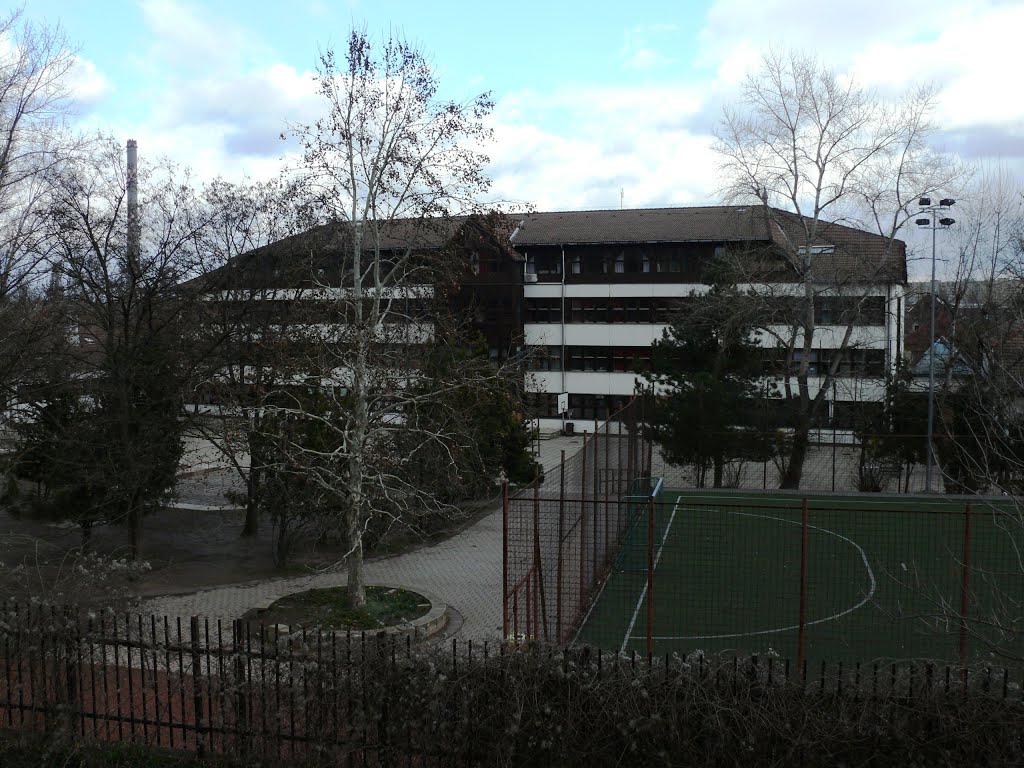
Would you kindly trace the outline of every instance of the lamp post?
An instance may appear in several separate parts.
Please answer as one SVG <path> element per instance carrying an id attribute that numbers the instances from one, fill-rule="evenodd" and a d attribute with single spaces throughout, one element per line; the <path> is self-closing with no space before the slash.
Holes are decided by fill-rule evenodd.
<path id="1" fill-rule="evenodd" d="M 918 226 L 932 229 L 931 279 L 930 286 L 930 342 L 928 350 L 929 358 L 929 378 L 926 457 L 926 490 L 930 492 L 932 488 L 932 470 L 934 462 L 933 436 L 934 432 L 934 351 L 935 339 L 936 313 L 936 231 L 953 225 L 956 220 L 946 217 L 938 218 L 940 214 L 955 204 L 955 200 L 948 198 L 941 199 L 937 204 L 932 204 L 931 198 L 921 197 L 919 201 L 921 218 L 917 218 L 915 222 Z"/>

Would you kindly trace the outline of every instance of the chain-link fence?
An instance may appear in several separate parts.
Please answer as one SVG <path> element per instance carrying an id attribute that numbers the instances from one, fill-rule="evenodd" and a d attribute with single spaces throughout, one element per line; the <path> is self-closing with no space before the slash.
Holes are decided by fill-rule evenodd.
<path id="1" fill-rule="evenodd" d="M 811 430 L 796 483 L 794 479 L 793 431 L 788 428 L 767 432 L 743 431 L 743 440 L 736 440 L 736 433 L 695 435 L 694 440 L 710 445 L 730 444 L 734 451 L 721 455 L 718 487 L 729 489 L 770 490 L 788 487 L 805 491 L 841 494 L 882 493 L 919 494 L 924 492 L 955 493 L 1016 493 L 1024 490 L 1024 465 L 1014 458 L 1011 447 L 983 445 L 977 435 L 953 436 L 942 434 L 933 437 L 935 448 L 930 476 L 927 465 L 927 436 L 914 434 L 862 433 L 825 429 Z M 665 479 L 667 487 L 688 489 L 715 486 L 714 456 L 701 456 L 689 463 L 669 464 L 656 443 L 653 448 L 652 473 Z"/>
<path id="2" fill-rule="evenodd" d="M 571 641 L 627 652 L 650 654 L 706 652 L 767 654 L 798 660 L 885 658 L 955 660 L 965 665 L 991 656 L 1024 657 L 1020 595 L 1024 594 L 1024 522 L 1011 502 L 974 503 L 940 498 L 930 503 L 896 496 L 839 503 L 835 497 L 716 497 L 669 490 L 659 500 L 639 494 L 595 502 L 563 501 L 562 505 L 597 533 L 573 540 L 579 549 L 557 549 L 554 530 L 544 524 L 546 511 L 559 508 L 559 498 L 539 498 L 530 543 L 539 550 L 523 583 L 537 586 L 537 596 L 509 591 L 513 635 Z M 544 617 L 557 616 L 561 600 L 562 623 L 545 627 Z M 604 536 L 602 526 L 607 519 L 612 535 Z M 563 610 L 566 599 L 573 601 L 571 614 Z"/>
<path id="3" fill-rule="evenodd" d="M 585 438 L 582 448 L 528 488 L 506 499 L 504 506 L 503 626 L 506 637 L 530 637 L 562 642 L 571 639 L 602 584 L 642 503 L 621 504 L 621 500 L 636 492 L 635 479 L 651 476 L 652 445 L 642 429 L 645 403 L 639 396 Z"/>

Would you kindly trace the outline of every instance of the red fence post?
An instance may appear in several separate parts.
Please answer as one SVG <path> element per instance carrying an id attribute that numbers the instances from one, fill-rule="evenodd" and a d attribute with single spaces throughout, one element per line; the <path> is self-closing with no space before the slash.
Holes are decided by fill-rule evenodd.
<path id="1" fill-rule="evenodd" d="M 560 455 L 559 517 L 558 524 L 558 549 L 556 565 L 556 642 L 563 643 L 562 632 L 563 563 L 563 545 L 565 522 L 565 451 L 561 450 Z"/>
<path id="2" fill-rule="evenodd" d="M 959 651 L 962 681 L 966 685 L 968 672 L 967 663 L 967 618 L 969 606 L 970 541 L 971 525 L 971 503 L 965 504 L 963 553 L 961 595 Z"/>
<path id="3" fill-rule="evenodd" d="M 591 586 L 596 585 L 598 578 L 598 559 L 599 501 L 600 491 L 599 460 L 598 421 L 595 417 L 595 428 L 593 444 L 593 474 L 594 478 L 593 489 L 593 557 Z"/>
<path id="4" fill-rule="evenodd" d="M 645 413 L 646 399 L 641 391 L 639 395 L 640 401 L 640 422 L 637 427 L 638 436 L 638 440 L 640 451 L 638 472 L 638 476 L 645 477 L 644 467 L 643 467 L 646 453 L 645 442 L 645 437 L 643 433 L 643 428 L 646 423 Z"/>
<path id="5" fill-rule="evenodd" d="M 204 727 L 202 719 L 203 707 L 202 672 L 200 649 L 201 640 L 198 616 L 191 616 L 190 623 L 191 675 L 193 699 L 193 724 L 195 732 L 195 742 L 197 755 L 202 758 L 204 754 Z M 126 616 L 126 636 L 129 630 Z M 132 671 L 130 667 L 127 672 L 131 675 Z"/>
<path id="6" fill-rule="evenodd" d="M 617 498 L 623 496 L 622 481 L 623 483 L 622 470 L 622 434 L 623 422 L 620 417 L 617 427 L 617 437 L 616 441 L 617 449 L 617 459 L 615 475 L 616 487 L 615 494 Z"/>
<path id="7" fill-rule="evenodd" d="M 525 640 L 530 640 L 535 630 L 532 620 L 533 619 L 532 604 L 533 600 L 531 580 L 533 576 L 532 572 L 528 573 L 524 583 L 525 595 L 525 612 L 526 616 L 525 627 Z"/>
<path id="8" fill-rule="evenodd" d="M 586 528 L 586 480 L 587 458 L 587 431 L 583 432 L 583 446 L 580 454 L 582 459 L 580 513 L 579 512 L 580 528 L 579 604 L 579 612 L 582 613 L 583 599 L 585 587 L 585 576 L 586 542 L 585 536 Z"/>
<path id="9" fill-rule="evenodd" d="M 808 519 L 808 502 L 806 496 L 802 501 L 800 582 L 799 607 L 798 654 L 798 667 L 802 676 L 805 667 L 805 643 L 807 588 L 807 541 Z"/>
<path id="10" fill-rule="evenodd" d="M 517 641 L 518 637 L 518 590 L 517 590 L 512 593 L 512 620 L 513 624 L 512 628 L 514 637 L 513 643 Z M 508 641 L 508 637 L 506 634 L 506 642 Z"/>
<path id="11" fill-rule="evenodd" d="M 535 610 L 539 610 L 542 625 L 535 623 L 534 630 L 538 631 L 543 625 L 544 639 L 548 641 L 548 623 L 541 553 L 540 528 L 539 470 L 535 470 L 533 502 L 533 535 L 534 573 L 537 581 L 536 586 L 537 592 L 535 599 L 539 596 L 539 601 L 535 600 Z"/>
<path id="12" fill-rule="evenodd" d="M 503 513 L 502 522 L 503 527 L 502 548 L 503 592 L 503 638 L 506 642 L 509 637 L 509 618 L 508 603 L 509 599 L 508 584 L 508 535 L 509 513 L 509 504 L 508 481 L 504 480 L 502 486 L 502 509 Z"/>
<path id="13" fill-rule="evenodd" d="M 653 498 L 648 500 L 648 557 L 647 580 L 647 650 L 648 660 L 653 656 L 653 627 L 654 619 L 653 600 L 654 578 L 654 505 Z"/>
<path id="14" fill-rule="evenodd" d="M 637 432 L 635 418 L 632 422 L 633 428 L 627 432 L 627 458 L 626 481 L 625 493 L 630 493 L 632 482 L 634 478 L 635 456 L 636 452 L 637 438 L 636 432 Z"/>
<path id="15" fill-rule="evenodd" d="M 604 472 L 605 478 L 604 487 L 604 508 L 605 522 L 604 526 L 605 546 L 604 559 L 606 566 L 609 560 L 610 538 L 609 522 L 610 508 L 610 487 L 611 481 L 610 458 L 610 421 L 606 421 L 605 428 L 605 457 Z"/>

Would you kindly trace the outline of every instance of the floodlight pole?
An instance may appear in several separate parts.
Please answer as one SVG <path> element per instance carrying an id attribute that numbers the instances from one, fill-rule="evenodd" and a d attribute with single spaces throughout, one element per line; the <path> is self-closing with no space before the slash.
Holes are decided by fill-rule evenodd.
<path id="1" fill-rule="evenodd" d="M 955 220 L 948 218 L 937 219 L 937 214 L 948 209 L 956 202 L 950 198 L 943 199 L 937 204 L 933 205 L 930 198 L 919 198 L 920 214 L 925 214 L 929 217 L 916 219 L 917 226 L 925 226 L 932 231 L 931 275 L 930 286 L 930 341 L 928 349 L 929 359 L 929 373 L 926 454 L 926 491 L 932 491 L 933 464 L 935 459 L 933 439 L 934 435 L 934 379 L 936 315 L 936 232 L 940 227 L 945 228 L 953 224 Z"/>
<path id="2" fill-rule="evenodd" d="M 933 214 L 931 218 L 932 244 L 930 290 L 930 332 L 929 355 L 929 377 L 927 423 L 926 486 L 926 490 L 930 492 L 932 488 L 932 478 L 934 459 L 933 437 L 934 433 L 934 371 L 936 311 L 936 230 Z"/>

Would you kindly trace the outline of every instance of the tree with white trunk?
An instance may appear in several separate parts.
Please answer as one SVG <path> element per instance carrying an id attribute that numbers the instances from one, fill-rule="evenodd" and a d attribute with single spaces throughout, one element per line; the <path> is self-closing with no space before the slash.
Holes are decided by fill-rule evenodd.
<path id="1" fill-rule="evenodd" d="M 759 70 L 745 79 L 738 104 L 726 109 L 714 146 L 720 156 L 724 198 L 733 203 L 749 203 L 762 213 L 773 244 L 769 254 L 733 254 L 728 262 L 734 282 L 764 284 L 763 294 L 778 290 L 786 300 L 766 296 L 765 306 L 774 312 L 765 315 L 763 328 L 785 353 L 782 389 L 792 408 L 792 442 L 781 483 L 784 488 L 799 488 L 812 427 L 826 405 L 826 397 L 848 351 L 856 347 L 854 330 L 868 299 L 880 283 L 905 281 L 899 234 L 917 210 L 919 196 L 943 193 L 960 176 L 960 170 L 928 144 L 935 128 L 930 119 L 937 92 L 929 87 L 914 88 L 896 101 L 888 101 L 804 54 L 771 52 L 764 56 Z M 812 375 L 811 359 L 821 344 L 825 324 L 838 327 L 828 331 L 829 347 L 837 352 Z M 845 297 L 842 315 L 824 324 L 819 307 L 824 297 Z M 870 250 L 844 227 L 853 227 L 878 236 Z M 811 386 L 814 375 L 819 376 L 817 391 Z"/>
<path id="2" fill-rule="evenodd" d="M 472 216 L 489 185 L 481 146 L 491 135 L 484 122 L 494 104 L 486 93 L 462 102 L 442 99 L 436 73 L 423 53 L 401 38 L 390 37 L 377 44 L 362 31 L 352 31 L 340 58 L 331 49 L 322 55 L 316 81 L 327 108 L 326 116 L 311 125 L 296 126 L 290 131 L 302 150 L 294 175 L 308 214 L 309 231 L 294 244 L 309 266 L 308 282 L 322 292 L 333 322 L 309 323 L 302 339 L 306 386 L 318 387 L 319 395 L 311 399 L 297 389 L 280 388 L 273 407 L 280 413 L 292 413 L 321 424 L 317 446 L 291 445 L 291 450 L 306 454 L 309 478 L 327 491 L 345 543 L 350 600 L 357 606 L 365 603 L 364 536 L 401 518 L 443 509 L 447 502 L 416 482 L 413 468 L 427 456 L 452 456 L 438 470 L 456 473 L 455 446 L 464 444 L 466 425 L 457 394 L 501 380 L 505 374 L 488 360 L 464 356 L 460 324 L 447 313 L 448 297 L 466 271 L 468 256 L 463 249 L 443 247 L 483 220 Z M 315 410 L 302 408 L 310 399 L 318 404 Z"/>

